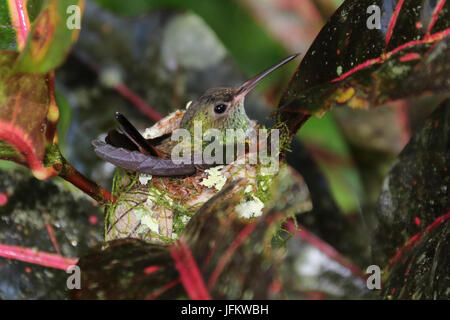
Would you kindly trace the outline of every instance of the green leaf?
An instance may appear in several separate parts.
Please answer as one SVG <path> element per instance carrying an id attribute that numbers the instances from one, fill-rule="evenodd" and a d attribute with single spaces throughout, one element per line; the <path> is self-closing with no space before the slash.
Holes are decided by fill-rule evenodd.
<path id="1" fill-rule="evenodd" d="M 14 11 L 13 9 L 17 9 L 16 6 L 20 3 L 26 3 L 26 7 L 23 12 L 26 15 L 28 12 L 29 20 L 33 22 L 41 10 L 43 5 L 47 0 L 31 0 L 14 2 L 14 0 L 0 0 L 0 50 L 18 50 L 17 40 L 16 33 L 18 32 L 19 26 L 14 26 L 13 21 L 19 21 L 19 13 Z M 12 5 L 15 8 L 11 8 Z M 16 17 L 12 16 L 16 14 Z"/>
<path id="2" fill-rule="evenodd" d="M 26 4 L 27 6 L 27 10 L 30 21 L 30 22 L 34 22 L 36 18 L 37 18 L 43 7 L 47 2 L 49 0 L 27 0 Z"/>
<path id="3" fill-rule="evenodd" d="M 16 34 L 14 27 L 12 25 L 10 15 L 9 8 L 7 0 L 0 0 L 0 50 L 17 50 L 16 38 L 15 34 Z"/>
<path id="4" fill-rule="evenodd" d="M 78 12 L 81 19 L 81 10 L 85 1 L 67 1 L 44 0 L 27 2 L 27 8 L 31 14 L 31 21 L 35 19 L 31 31 L 27 36 L 27 23 L 18 28 L 16 32 L 22 32 L 23 38 L 27 37 L 27 42 L 24 50 L 20 53 L 9 51 L 0 51 L 0 136 L 1 142 L 0 155 L 1 159 L 11 160 L 29 167 L 37 178 L 44 179 L 54 175 L 61 169 L 60 152 L 54 142 L 59 113 L 58 107 L 55 101 L 53 73 L 47 74 L 63 60 L 72 43 L 76 40 L 78 29 L 70 30 L 66 24 L 66 12 L 73 13 L 68 8 L 72 5 L 80 6 Z M 6 8 L 7 2 L 1 2 L 2 7 L 8 9 L 1 13 L 27 14 L 27 10 L 20 11 L 14 6 Z M 47 162 L 54 158 L 58 160 L 58 164 Z M 2 19 L 7 22 L 7 15 L 3 14 Z M 65 125 L 69 126 L 66 118 Z M 23 4 L 23 2 L 18 2 L 14 4 Z M 52 152 L 46 154 L 51 148 Z"/>
<path id="5" fill-rule="evenodd" d="M 64 60 L 71 46 L 77 39 L 79 33 L 79 29 L 69 29 L 67 23 L 73 21 L 75 13 L 71 11 L 67 14 L 69 6 L 76 5 L 80 10 L 80 20 L 82 10 L 84 7 L 84 0 L 47 0 L 45 5 L 34 22 L 32 28 L 28 37 L 26 46 L 19 58 L 16 64 L 16 71 L 22 72 L 39 73 L 46 73 L 52 70 L 61 64 Z"/>
<path id="6" fill-rule="evenodd" d="M 446 100 L 426 121 L 421 129 L 416 132 L 399 156 L 397 161 L 386 177 L 383 186 L 377 205 L 377 223 L 374 236 L 376 256 L 383 262 L 394 256 L 399 249 L 412 237 L 423 231 L 439 217 L 448 213 L 450 204 L 449 197 L 450 175 L 450 100 Z"/>
<path id="7" fill-rule="evenodd" d="M 32 170 L 41 170 L 46 146 L 46 119 L 50 103 L 48 80 L 48 75 L 39 75 L 21 74 L 15 75 L 11 73 L 11 68 L 16 60 L 18 53 L 10 51 L 2 51 L 0 55 L 0 140 L 6 141 L 16 151 L 14 156 L 11 148 L 5 147 L 1 149 L 0 158 L 4 159 L 13 160 L 22 164 L 28 164 Z"/>

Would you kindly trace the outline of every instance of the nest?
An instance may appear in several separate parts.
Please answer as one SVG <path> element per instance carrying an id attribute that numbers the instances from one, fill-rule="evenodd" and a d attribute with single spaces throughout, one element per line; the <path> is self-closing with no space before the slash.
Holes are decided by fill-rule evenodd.
<path id="1" fill-rule="evenodd" d="M 107 241 L 123 238 L 135 238 L 154 243 L 169 243 L 178 238 L 181 232 L 189 221 L 199 208 L 220 191 L 225 184 L 238 180 L 244 180 L 245 190 L 235 190 L 242 193 L 246 200 L 236 209 L 241 209 L 243 219 L 256 219 L 261 213 L 265 203 L 270 199 L 270 186 L 274 175 L 261 174 L 261 165 L 247 161 L 258 154 L 247 153 L 242 157 L 237 159 L 231 164 L 215 167 L 198 172 L 194 175 L 186 177 L 155 177 L 118 169 L 114 178 L 113 193 L 118 198 L 116 202 L 107 209 L 105 237 Z M 144 138 L 156 138 L 169 133 L 178 128 L 185 111 L 177 110 L 144 131 Z M 256 123 L 253 124 L 256 129 Z"/>

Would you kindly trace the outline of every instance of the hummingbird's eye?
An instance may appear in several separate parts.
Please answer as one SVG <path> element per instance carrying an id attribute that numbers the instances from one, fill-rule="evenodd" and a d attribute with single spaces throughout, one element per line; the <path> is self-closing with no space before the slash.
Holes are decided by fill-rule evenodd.
<path id="1" fill-rule="evenodd" d="M 226 111 L 227 107 L 225 104 L 216 104 L 214 108 L 214 112 L 218 114 L 224 113 Z"/>

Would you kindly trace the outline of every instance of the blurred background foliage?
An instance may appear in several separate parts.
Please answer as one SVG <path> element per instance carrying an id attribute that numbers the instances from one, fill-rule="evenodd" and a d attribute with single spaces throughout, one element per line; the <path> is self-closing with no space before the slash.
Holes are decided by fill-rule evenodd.
<path id="1" fill-rule="evenodd" d="M 290 54 L 296 52 L 305 53 L 327 20 L 343 0 L 205 0 L 87 0 L 79 39 L 70 52 L 65 62 L 56 71 L 56 97 L 60 112 L 58 127 L 59 141 L 63 154 L 82 173 L 110 189 L 114 167 L 96 157 L 91 148 L 91 141 L 115 127 L 114 112 L 118 111 L 126 115 L 141 130 L 155 122 L 135 106 L 146 105 L 163 115 L 180 108 L 210 87 L 236 85 Z M 370 218 L 376 210 L 376 202 L 385 176 L 414 131 L 442 100 L 438 96 L 421 99 L 403 100 L 378 109 L 364 110 L 337 108 L 320 117 L 312 117 L 296 135 L 287 158 L 288 163 L 301 173 L 307 183 L 313 198 L 313 211 L 300 217 L 300 222 L 363 268 L 370 264 Z M 324 296 L 322 292 L 333 297 L 362 297 L 368 295 L 360 283 L 339 287 L 334 280 L 318 277 L 323 273 L 334 273 L 334 278 L 345 277 L 345 270 L 333 267 L 318 272 L 319 268 L 331 263 L 310 247 L 302 255 L 310 264 L 313 259 L 316 268 L 303 267 L 304 276 L 314 282 L 297 297 L 315 298 Z M 262 123 L 271 124 L 269 117 L 295 70 L 294 62 L 267 78 L 247 99 L 246 110 L 250 117 Z M 86 200 L 86 219 L 92 216 L 101 217 L 101 210 L 71 185 L 58 177 L 45 184 L 56 184 L 61 191 Z M 0 286 L 1 298 L 38 297 L 63 297 L 63 294 L 24 294 L 25 279 L 16 279 L 7 285 L 18 289 L 6 291 L 7 284 Z M 77 231 L 67 243 L 67 248 L 61 248 L 63 255 L 80 256 L 86 249 L 72 250 L 81 240 Z M 23 168 L 10 162 L 0 161 L 0 168 L 25 180 L 24 175 L 29 175 Z M 30 1 L 28 9 L 31 19 L 35 18 L 43 1 Z M 23 245 L 28 233 L 18 233 L 12 244 Z M 90 233 L 93 239 L 100 239 L 102 229 L 97 226 Z M 10 179 L 5 178 L 3 188 L 20 188 Z M 0 49 L 13 49 L 11 42 L 5 41 Z M 12 36 L 0 28 L 0 37 L 6 39 Z M 60 217 L 52 220 L 57 229 Z M 136 95 L 143 99 L 136 103 Z M 0 6 L 0 16 L 5 9 Z M 33 219 L 28 215 L 23 219 Z M 37 193 L 35 203 L 39 202 Z"/>

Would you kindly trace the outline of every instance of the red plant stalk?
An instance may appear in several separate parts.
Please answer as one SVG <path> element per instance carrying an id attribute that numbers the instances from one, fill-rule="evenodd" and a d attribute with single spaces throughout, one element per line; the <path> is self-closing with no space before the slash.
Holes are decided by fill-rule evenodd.
<path id="1" fill-rule="evenodd" d="M 203 277 L 188 245 L 181 239 L 171 246 L 170 252 L 173 259 L 175 263 L 175 266 L 178 271 L 180 275 L 180 279 L 190 298 L 194 300 L 210 300 L 211 298 L 203 280 Z"/>
<path id="2" fill-rule="evenodd" d="M 13 25 L 16 30 L 16 36 L 18 49 L 21 51 L 25 48 L 28 33 L 30 29 L 30 23 L 26 7 L 26 0 L 8 0 L 8 3 L 10 11 L 10 17 Z"/>
<path id="3" fill-rule="evenodd" d="M 46 223 L 45 225 L 51 241 L 57 253 L 58 254 L 60 255 L 61 253 L 58 243 L 56 239 L 52 225 L 50 223 Z"/>
<path id="4" fill-rule="evenodd" d="M 249 224 L 239 233 L 237 237 L 225 252 L 219 261 L 210 278 L 208 282 L 208 288 L 211 289 L 214 287 L 219 276 L 227 264 L 231 259 L 233 254 L 238 248 L 252 232 L 255 228 L 257 224 Z"/>
<path id="5" fill-rule="evenodd" d="M 431 20 L 427 29 L 427 35 L 430 35 L 433 28 L 439 16 L 443 9 L 446 2 L 446 0 L 440 0 L 438 4 L 436 6 L 432 16 Z"/>
<path id="6" fill-rule="evenodd" d="M 60 255 L 48 253 L 27 248 L 16 246 L 12 246 L 8 245 L 0 244 L 0 256 L 9 259 L 18 260 L 34 264 L 57 269 L 64 270 L 71 266 L 76 264 L 79 258 L 72 258 L 64 257 Z"/>
<path id="7" fill-rule="evenodd" d="M 396 25 L 398 17 L 401 11 L 404 1 L 405 0 L 399 0 L 391 17 L 390 20 L 387 31 L 386 36 L 385 43 L 386 41 L 386 47 L 387 47 L 392 37 L 394 29 Z"/>
<path id="8" fill-rule="evenodd" d="M 77 170 L 69 163 L 64 159 L 63 160 L 62 164 L 55 164 L 58 165 L 63 165 L 59 176 L 69 182 L 100 203 L 108 203 L 112 201 L 111 194 L 106 190 L 96 183 L 92 181 L 86 177 Z"/>
<path id="9" fill-rule="evenodd" d="M 113 87 L 116 91 L 126 99 L 132 103 L 136 108 L 144 114 L 151 120 L 157 122 L 163 118 L 162 114 L 155 110 L 149 105 L 139 96 L 123 83 L 119 83 Z"/>

